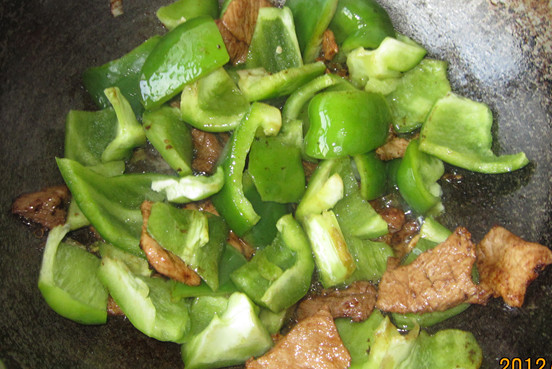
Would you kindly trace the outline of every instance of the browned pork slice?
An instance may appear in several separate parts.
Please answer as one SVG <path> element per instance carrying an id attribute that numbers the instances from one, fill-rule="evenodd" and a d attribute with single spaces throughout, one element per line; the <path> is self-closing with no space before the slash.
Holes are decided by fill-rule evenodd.
<path id="1" fill-rule="evenodd" d="M 48 229 L 51 229 L 56 226 L 64 224 L 66 219 L 66 207 L 70 196 L 68 188 L 64 185 L 44 188 L 37 192 L 22 194 L 15 199 L 12 205 L 12 213 L 20 216 L 31 222 L 39 224 Z"/>
<path id="2" fill-rule="evenodd" d="M 508 305 L 515 307 L 522 307 L 524 300 L 527 286 L 538 276 L 538 271 L 552 263 L 552 251 L 548 248 L 537 243 L 528 242 L 499 226 L 494 226 L 477 246 L 477 265 L 480 276 L 480 286 L 495 297 L 501 296 Z"/>
<path id="3" fill-rule="evenodd" d="M 315 314 L 301 321 L 267 353 L 257 359 L 249 360 L 246 364 L 247 369 L 280 369 L 284 368 L 325 369 L 344 369 L 349 367 L 351 358 L 339 335 L 333 319 L 328 309 L 322 309 Z"/>
<path id="4" fill-rule="evenodd" d="M 215 134 L 192 128 L 191 131 L 192 141 L 194 149 L 194 157 L 192 163 L 193 170 L 208 174 L 212 174 L 224 147 Z"/>
<path id="5" fill-rule="evenodd" d="M 377 202 L 372 202 L 374 208 L 378 213 L 385 220 L 388 225 L 388 229 L 389 233 L 381 237 L 380 240 L 390 245 L 393 249 L 396 257 L 400 259 L 410 251 L 409 246 L 410 242 L 414 236 L 416 236 L 420 228 L 418 223 L 414 220 L 407 220 L 403 210 L 393 207 L 383 207 Z"/>
<path id="6" fill-rule="evenodd" d="M 338 52 L 339 50 L 338 46 L 335 39 L 334 33 L 330 29 L 326 29 L 323 34 L 321 50 L 321 55 L 323 59 L 327 61 L 331 61 Z"/>
<path id="7" fill-rule="evenodd" d="M 387 161 L 403 157 L 410 140 L 403 138 L 398 137 L 394 132 L 391 132 L 385 144 L 381 146 L 376 149 L 376 154 L 380 160 Z"/>
<path id="8" fill-rule="evenodd" d="M 421 313 L 439 311 L 443 311 L 464 302 L 479 302 L 479 289 L 473 282 L 471 277 L 472 269 L 475 259 L 475 246 L 472 242 L 470 233 L 464 227 L 458 227 L 446 241 L 440 244 L 433 249 L 423 253 L 411 264 L 404 266 L 398 266 L 396 259 L 389 259 L 387 269 L 380 281 L 376 306 L 380 310 L 399 313 Z"/>
<path id="9" fill-rule="evenodd" d="M 146 254 L 147 259 L 151 266 L 159 273 L 170 278 L 186 284 L 194 286 L 200 284 L 201 280 L 198 274 L 187 265 L 182 259 L 165 249 L 150 236 L 147 231 L 147 226 L 151 212 L 151 208 L 153 203 L 149 201 L 144 201 L 141 206 L 143 221 L 141 233 L 140 246 Z"/>
<path id="10" fill-rule="evenodd" d="M 324 306 L 328 307 L 333 318 L 346 317 L 358 322 L 366 319 L 372 313 L 376 301 L 377 291 L 371 283 L 366 281 L 358 281 L 353 283 L 348 287 L 344 289 L 333 289 L 323 290 L 320 295 L 312 296 L 302 301 L 299 305 L 296 311 L 297 319 L 300 321 L 315 314 Z"/>
<path id="11" fill-rule="evenodd" d="M 249 48 L 249 44 L 236 38 L 228 29 L 224 24 L 221 19 L 217 19 L 215 22 L 221 34 L 224 43 L 230 58 L 231 63 L 234 65 L 247 62 L 246 61 Z"/>

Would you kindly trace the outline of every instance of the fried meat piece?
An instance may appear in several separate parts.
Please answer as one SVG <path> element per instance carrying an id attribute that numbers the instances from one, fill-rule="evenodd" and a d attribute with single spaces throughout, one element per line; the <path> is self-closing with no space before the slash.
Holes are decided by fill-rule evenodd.
<path id="1" fill-rule="evenodd" d="M 315 314 L 301 321 L 267 353 L 257 359 L 249 360 L 246 364 L 247 369 L 257 369 L 305 368 L 313 369 L 344 369 L 349 367 L 351 359 L 350 355 L 340 338 L 333 319 L 328 309 L 321 309 Z"/>
<path id="2" fill-rule="evenodd" d="M 480 302 L 479 289 L 473 282 L 471 277 L 472 269 L 475 259 L 475 246 L 472 242 L 470 233 L 464 228 L 458 227 L 446 241 L 440 244 L 433 249 L 423 253 L 411 264 L 399 267 L 397 259 L 388 259 L 388 267 L 380 282 L 376 307 L 384 311 L 400 313 L 422 313 L 438 311 L 443 311 L 464 302 Z"/>
<path id="3" fill-rule="evenodd" d="M 513 307 L 522 307 L 524 300 L 527 286 L 538 276 L 538 271 L 552 264 L 552 251 L 548 248 L 537 243 L 528 242 L 499 226 L 494 226 L 477 246 L 477 265 L 481 280 L 480 284 L 482 288 L 495 297 L 501 296 L 506 303 Z"/>
<path id="4" fill-rule="evenodd" d="M 192 167 L 195 171 L 212 174 L 223 149 L 223 144 L 220 142 L 215 134 L 192 128 L 191 131 L 193 145 L 195 154 L 192 163 Z"/>
<path id="5" fill-rule="evenodd" d="M 419 224 L 414 220 L 407 220 L 404 212 L 400 209 L 392 207 L 387 207 L 381 208 L 375 205 L 375 209 L 387 223 L 389 233 L 381 237 L 380 239 L 392 247 L 395 253 L 395 256 L 400 259 L 410 251 L 409 245 L 414 236 L 419 232 Z"/>
<path id="6" fill-rule="evenodd" d="M 246 42 L 238 40 L 228 29 L 224 24 L 221 19 L 217 19 L 215 22 L 220 32 L 231 61 L 234 66 L 241 63 L 245 63 L 248 55 L 249 46 Z"/>
<path id="7" fill-rule="evenodd" d="M 200 284 L 201 280 L 199 276 L 195 271 L 188 267 L 184 261 L 171 252 L 165 249 L 154 240 L 147 232 L 147 226 L 151 212 L 152 202 L 148 201 L 144 201 L 141 206 L 141 210 L 143 219 L 140 242 L 141 247 L 145 253 L 148 261 L 153 268 L 159 273 L 163 275 L 188 285 L 195 286 Z"/>
<path id="8" fill-rule="evenodd" d="M 334 33 L 330 29 L 326 29 L 323 34 L 321 50 L 321 55 L 323 58 L 323 60 L 330 61 L 334 58 L 334 56 L 338 53 L 339 49 L 335 39 Z"/>
<path id="9" fill-rule="evenodd" d="M 317 313 L 322 307 L 327 306 L 333 318 L 346 317 L 358 322 L 367 319 L 372 312 L 376 301 L 377 291 L 371 283 L 364 281 L 358 281 L 343 289 L 337 289 L 323 290 L 320 295 L 310 297 L 302 301 L 296 310 L 297 318 L 300 321 Z"/>
<path id="10" fill-rule="evenodd" d="M 380 160 L 387 161 L 403 157 L 410 140 L 408 139 L 398 137 L 394 131 L 392 126 L 390 126 L 390 130 L 385 144 L 376 149 L 376 154 Z M 416 134 L 413 139 L 417 137 Z"/>
<path id="11" fill-rule="evenodd" d="M 253 256 L 255 252 L 255 249 L 244 240 L 238 236 L 231 230 L 230 230 L 227 241 L 227 243 L 236 249 L 248 260 L 250 260 Z"/>
<path id="12" fill-rule="evenodd" d="M 44 188 L 38 192 L 22 194 L 15 199 L 12 205 L 11 212 L 24 218 L 28 221 L 39 224 L 48 229 L 51 229 L 56 226 L 64 224 L 66 219 L 66 207 L 70 196 L 68 188 L 64 185 Z"/>
<path id="13" fill-rule="evenodd" d="M 124 313 L 118 305 L 109 294 L 107 301 L 107 314 L 110 316 L 122 316 L 126 315 Z"/>

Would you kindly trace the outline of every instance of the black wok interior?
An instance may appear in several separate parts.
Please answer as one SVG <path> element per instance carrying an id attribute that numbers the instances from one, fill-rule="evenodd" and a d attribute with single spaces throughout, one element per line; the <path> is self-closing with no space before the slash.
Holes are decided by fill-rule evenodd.
<path id="1" fill-rule="evenodd" d="M 126 53 L 152 35 L 165 32 L 155 17 L 155 10 L 169 1 L 124 0 L 124 15 L 116 18 L 111 17 L 108 1 L 6 0 L 0 2 L 0 157 L 3 163 L 0 205 L 0 358 L 7 368 L 173 368 L 183 366 L 178 345 L 158 342 L 139 333 L 125 319 L 111 319 L 106 326 L 92 327 L 79 325 L 57 315 L 44 302 L 36 286 L 45 238 L 10 214 L 11 201 L 19 194 L 62 183 L 53 157 L 63 155 L 64 123 L 68 109 L 95 109 L 80 81 L 81 72 L 87 67 L 102 64 Z M 457 93 L 489 104 L 496 119 L 494 147 L 497 153 L 525 152 L 531 161 L 529 166 L 517 172 L 503 175 L 478 175 L 450 167 L 446 170 L 462 175 L 463 180 L 453 183 L 443 182 L 446 215 L 439 219 L 450 228 L 464 224 L 477 242 L 492 225 L 499 224 L 529 240 L 552 246 L 552 146 L 551 72 L 552 14 L 545 1 L 457 0 L 381 0 L 381 4 L 388 10 L 397 30 L 413 38 L 427 48 L 430 56 L 449 61 L 451 84 Z M 544 358 L 552 365 L 552 267 L 530 286 L 523 309 L 508 308 L 498 298 L 485 307 L 477 306 L 435 328 L 461 328 L 474 333 L 484 352 L 483 368 L 497 368 L 501 357 Z"/>

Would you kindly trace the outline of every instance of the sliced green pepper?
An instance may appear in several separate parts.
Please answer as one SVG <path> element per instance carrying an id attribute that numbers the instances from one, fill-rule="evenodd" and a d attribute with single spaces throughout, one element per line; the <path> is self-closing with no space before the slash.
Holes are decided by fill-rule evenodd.
<path id="1" fill-rule="evenodd" d="M 163 37 L 161 41 L 154 48 L 142 67 L 140 83 L 141 96 L 145 108 L 150 110 L 160 106 L 164 102 L 169 100 L 181 91 L 186 83 L 190 83 L 224 65 L 230 60 L 221 35 L 214 21 L 210 17 L 202 16 L 190 20 L 178 26 Z"/>
<path id="2" fill-rule="evenodd" d="M 385 37 L 394 37 L 395 33 L 392 23 L 387 13 L 376 1 L 370 0 L 339 0 L 335 14 L 329 26 L 333 32 L 338 43 L 344 52 L 348 52 L 359 47 L 374 49 L 377 48 Z"/>
<path id="3" fill-rule="evenodd" d="M 287 69 L 274 74 L 271 74 L 263 68 L 259 68 L 242 70 L 237 71 L 239 78 L 238 85 L 241 90 L 249 101 L 256 101 L 285 96 L 289 95 L 303 85 L 324 73 L 326 66 L 321 62 L 316 62 L 299 67 Z"/>
<path id="4" fill-rule="evenodd" d="M 310 63 L 314 62 L 320 52 L 323 34 L 328 27 L 337 9 L 338 0 L 287 0 L 286 5 L 292 10 L 299 45 L 303 56 L 303 62 Z"/>
<path id="5" fill-rule="evenodd" d="M 443 208 L 440 198 L 442 191 L 440 185 L 436 182 L 444 173 L 444 166 L 441 160 L 419 150 L 419 142 L 417 139 L 411 141 L 408 146 L 397 172 L 397 184 L 401 195 L 412 209 L 421 214 L 432 213 L 439 213 Z"/>
<path id="6" fill-rule="evenodd" d="M 225 182 L 222 190 L 213 196 L 212 200 L 217 210 L 224 218 L 230 227 L 238 236 L 242 235 L 257 223 L 260 218 L 244 194 L 242 181 L 248 152 L 258 130 L 262 129 L 265 135 L 276 135 L 281 127 L 281 115 L 278 109 L 269 105 L 261 103 L 254 103 L 232 135 L 227 145 L 226 152 L 220 164 L 225 174 Z"/>
<path id="7" fill-rule="evenodd" d="M 144 109 L 141 102 L 140 85 L 140 81 L 141 71 L 145 61 L 153 49 L 162 38 L 159 36 L 154 36 L 143 43 L 132 51 L 120 58 L 109 62 L 101 66 L 87 69 L 83 74 L 82 78 L 85 89 L 89 92 L 96 104 L 101 108 L 108 108 L 110 104 L 104 93 L 105 89 L 111 87 L 118 87 L 123 95 L 127 98 L 136 116 L 140 116 Z"/>
<path id="8" fill-rule="evenodd" d="M 219 10 L 218 7 L 218 0 L 178 0 L 170 4 L 159 8 L 156 13 L 157 17 L 169 31 L 173 29 L 182 23 L 199 16 L 209 16 L 214 19 L 217 19 Z"/>
<path id="9" fill-rule="evenodd" d="M 361 280 L 376 282 L 380 280 L 387 268 L 387 259 L 394 256 L 394 251 L 390 246 L 383 242 L 377 242 L 348 235 L 345 235 L 347 246 L 355 262 L 356 266 L 355 270 L 346 283 L 351 283 L 355 281 Z"/>
<path id="10" fill-rule="evenodd" d="M 360 193 L 363 199 L 371 201 L 384 195 L 387 183 L 386 166 L 385 162 L 381 161 L 374 151 L 368 153 L 355 155 L 353 158 L 360 177 Z"/>
<path id="11" fill-rule="evenodd" d="M 371 151 L 384 144 L 388 133 L 388 127 L 390 120 L 390 116 L 386 101 L 382 95 L 358 91 L 334 91 L 320 93 L 313 98 L 309 104 L 309 117 L 310 125 L 304 140 L 305 152 L 308 156 L 321 159 L 339 157 L 364 153 Z"/>
<path id="12" fill-rule="evenodd" d="M 299 224 L 289 213 L 278 220 L 278 233 L 272 244 L 257 252 L 252 260 L 231 274 L 231 278 L 237 287 L 244 292 L 256 303 L 277 313 L 293 305 L 306 294 L 310 286 L 314 268 L 314 264 L 309 243 L 307 237 Z"/>
<path id="13" fill-rule="evenodd" d="M 301 67 L 303 64 L 300 50 L 296 35 L 292 12 L 287 6 L 281 8 L 271 7 L 260 7 L 258 14 L 257 21 L 250 45 L 246 63 L 248 69 L 263 67 L 270 73 L 274 73 L 291 68 Z"/>
<path id="14" fill-rule="evenodd" d="M 190 175 L 176 179 L 177 178 L 169 178 L 152 181 L 152 190 L 164 193 L 168 201 L 181 204 L 205 199 L 211 196 L 221 190 L 224 184 L 225 175 L 222 168 L 218 167 L 215 173 L 211 176 L 195 175 Z"/>
<path id="15" fill-rule="evenodd" d="M 491 151 L 492 139 L 491 128 L 493 120 L 491 110 L 485 105 L 457 95 L 451 92 L 436 102 L 421 130 L 420 137 L 420 150 L 437 157 L 448 163 L 470 170 L 483 173 L 503 173 L 513 171 L 523 167 L 529 162 L 523 151 L 516 154 L 497 156 Z"/>

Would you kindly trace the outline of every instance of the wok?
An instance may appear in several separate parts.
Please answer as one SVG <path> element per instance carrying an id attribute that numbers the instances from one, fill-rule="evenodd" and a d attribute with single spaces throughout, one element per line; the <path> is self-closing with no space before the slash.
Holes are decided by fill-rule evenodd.
<path id="1" fill-rule="evenodd" d="M 0 98 L 1 140 L 0 151 L 4 169 L 1 176 L 0 287 L 0 358 L 8 368 L 182 368 L 178 345 L 158 342 L 139 333 L 125 319 L 112 319 L 107 325 L 96 327 L 82 326 L 58 316 L 44 302 L 36 286 L 45 239 L 13 217 L 9 210 L 12 199 L 19 194 L 62 182 L 53 158 L 63 155 L 64 119 L 69 109 L 96 109 L 81 85 L 80 75 L 86 67 L 102 64 L 127 52 L 153 34 L 164 32 L 155 17 L 155 10 L 169 1 L 125 0 L 123 16 L 111 17 L 108 1 L 7 0 L 0 2 Z M 523 150 L 531 160 L 530 166 L 511 174 L 485 176 L 447 168 L 463 176 L 461 182 L 443 183 L 446 215 L 440 220 L 451 229 L 459 225 L 467 226 L 477 242 L 493 224 L 500 224 L 526 239 L 552 246 L 552 180 L 552 109 L 550 101 L 552 33 L 550 27 L 552 12 L 547 0 L 380 0 L 388 11 L 397 30 L 413 38 L 427 48 L 430 56 L 449 61 L 450 79 L 455 92 L 489 104 L 495 115 L 494 150 L 500 153 L 512 153 Z M 552 268 L 548 268 L 529 288 L 524 307 L 520 309 L 508 308 L 497 298 L 484 307 L 476 306 L 436 328 L 455 327 L 473 332 L 484 351 L 484 368 L 497 368 L 501 357 L 528 359 L 546 358 L 548 369 L 552 363 Z"/>

